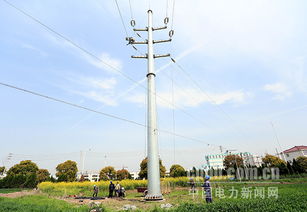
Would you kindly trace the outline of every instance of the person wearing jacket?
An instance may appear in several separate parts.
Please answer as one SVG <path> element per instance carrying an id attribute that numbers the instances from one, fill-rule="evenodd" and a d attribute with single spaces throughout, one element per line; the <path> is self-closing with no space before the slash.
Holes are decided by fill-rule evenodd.
<path id="1" fill-rule="evenodd" d="M 97 197 L 99 189 L 98 186 L 94 185 L 93 192 L 94 190 L 93 197 Z"/>
<path id="2" fill-rule="evenodd" d="M 212 192 L 210 183 L 209 178 L 210 180 L 210 176 L 206 175 L 205 177 L 205 181 L 203 185 L 204 189 L 204 192 L 207 204 L 208 203 L 212 203 Z"/>
<path id="3" fill-rule="evenodd" d="M 115 186 L 112 181 L 110 181 L 109 190 L 109 196 L 107 197 L 112 198 L 113 197 L 113 193 L 115 189 Z"/>

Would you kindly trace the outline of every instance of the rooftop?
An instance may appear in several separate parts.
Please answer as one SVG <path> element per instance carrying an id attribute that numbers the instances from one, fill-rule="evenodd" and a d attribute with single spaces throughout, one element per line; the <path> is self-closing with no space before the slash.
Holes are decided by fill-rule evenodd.
<path id="1" fill-rule="evenodd" d="M 307 150 L 307 146 L 302 145 L 300 146 L 295 146 L 291 148 L 284 151 L 283 152 L 283 153 L 287 153 L 303 150 Z"/>

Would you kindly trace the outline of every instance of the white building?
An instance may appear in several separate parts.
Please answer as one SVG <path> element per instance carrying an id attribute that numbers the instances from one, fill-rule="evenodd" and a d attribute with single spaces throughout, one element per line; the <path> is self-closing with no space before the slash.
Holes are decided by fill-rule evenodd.
<path id="1" fill-rule="evenodd" d="M 6 173 L 5 172 L 1 174 L 0 175 L 0 179 L 2 179 L 6 177 Z"/>
<path id="2" fill-rule="evenodd" d="M 307 156 L 307 146 L 303 146 L 304 145 L 300 146 L 295 146 L 282 152 L 281 155 L 283 160 L 285 156 L 285 160 L 291 162 L 294 161 L 292 160 L 298 158 L 300 156 Z"/>
<path id="3" fill-rule="evenodd" d="M 204 170 L 215 169 L 223 169 L 224 167 L 223 162 L 226 156 L 231 154 L 232 155 L 237 155 L 241 157 L 242 157 L 244 165 L 249 165 L 253 166 L 258 165 L 254 162 L 254 158 L 252 154 L 248 152 L 232 153 L 228 153 L 215 154 L 207 155 L 205 157 L 205 165 L 204 163 L 203 168 Z"/>
<path id="4" fill-rule="evenodd" d="M 99 173 L 97 172 L 85 172 L 83 173 L 78 173 L 77 175 L 77 179 L 80 180 L 80 179 L 83 174 L 84 179 L 87 180 L 92 181 L 90 182 L 95 182 L 99 181 Z"/>
<path id="5" fill-rule="evenodd" d="M 260 167 L 262 164 L 262 157 L 257 155 L 253 155 L 253 158 L 254 164 L 256 167 Z"/>
<path id="6" fill-rule="evenodd" d="M 135 180 L 136 179 L 139 177 L 138 173 L 140 172 L 130 172 L 131 178 Z"/>

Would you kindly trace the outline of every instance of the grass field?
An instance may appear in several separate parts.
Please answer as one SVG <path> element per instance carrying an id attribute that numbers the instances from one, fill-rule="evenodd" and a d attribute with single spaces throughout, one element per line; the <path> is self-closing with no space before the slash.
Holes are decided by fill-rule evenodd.
<path id="1" fill-rule="evenodd" d="M 164 195 L 165 200 L 161 202 L 157 202 L 153 203 L 140 201 L 141 199 L 140 195 L 134 190 L 127 191 L 127 200 L 105 200 L 101 201 L 102 211 L 118 211 L 126 204 L 135 205 L 139 211 L 154 211 L 159 212 L 164 210 L 160 208 L 161 204 L 171 203 L 173 207 L 167 211 L 178 212 L 221 211 L 288 211 L 293 211 L 298 212 L 303 211 L 307 211 L 307 178 L 297 178 L 295 179 L 286 179 L 279 182 L 239 183 L 232 183 L 212 182 L 214 203 L 210 204 L 205 203 L 200 191 L 196 195 L 189 194 L 188 187 L 180 187 L 172 188 L 170 193 Z M 46 211 L 50 212 L 57 211 L 89 211 L 90 207 L 86 204 L 82 206 L 76 204 L 68 203 L 67 201 L 55 199 L 47 193 L 43 193 L 39 195 L 26 196 L 12 199 L 10 198 L 0 198 L 0 212 L 5 211 Z M 278 197 L 268 197 L 268 187 L 274 187 L 278 189 Z M 252 187 L 251 197 L 245 198 L 240 194 L 242 189 Z M 254 191 L 257 188 L 263 188 L 265 192 L 264 198 L 259 196 L 255 198 Z M 216 190 L 224 189 L 225 198 L 216 196 Z M 238 190 L 238 194 L 237 198 L 230 198 L 231 190 Z"/>
<path id="2" fill-rule="evenodd" d="M 77 212 L 84 212 L 89 211 L 89 207 L 87 206 L 76 206 L 68 203 L 62 200 L 52 199 L 54 198 L 49 198 L 45 195 L 34 195 L 30 196 L 26 196 L 17 198 L 6 198 L 0 197 L 0 212 L 16 211 L 17 212 L 21 211 L 24 212 L 58 212 L 66 211 Z"/>
<path id="3" fill-rule="evenodd" d="M 26 190 L 28 189 L 20 188 L 10 188 L 6 189 L 0 189 L 0 193 L 6 193 L 4 194 L 8 193 L 17 192 Z"/>

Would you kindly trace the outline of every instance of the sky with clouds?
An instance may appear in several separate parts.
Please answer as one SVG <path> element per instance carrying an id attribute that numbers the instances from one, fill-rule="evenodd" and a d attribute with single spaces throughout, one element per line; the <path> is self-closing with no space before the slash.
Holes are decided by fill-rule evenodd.
<path id="1" fill-rule="evenodd" d="M 175 162 L 187 168 L 202 165 L 205 154 L 218 153 L 220 144 L 224 149 L 234 149 L 260 155 L 271 153 L 297 145 L 307 145 L 306 119 L 307 115 L 307 2 L 302 0 L 261 0 L 257 1 L 237 0 L 229 1 L 175 0 L 174 17 L 172 11 L 173 0 L 159 0 L 149 2 L 154 16 L 154 26 L 162 26 L 166 14 L 170 17 L 169 30 L 172 24 L 175 32 L 171 43 L 155 44 L 155 54 L 171 53 L 179 67 L 168 58 L 155 59 L 158 113 L 158 128 L 203 141 L 199 142 L 161 132 L 159 136 L 160 156 L 168 168 Z M 138 52 L 126 43 L 126 35 L 114 0 L 64 1 L 57 0 L 49 1 L 31 0 L 27 1 L 7 0 L 96 56 L 92 57 L 35 22 L 3 1 L 0 1 L 0 82 L 10 84 L 144 124 L 146 120 L 145 93 L 147 65 L 145 60 L 129 57 L 146 52 L 146 46 L 137 46 Z M 86 152 L 84 170 L 98 170 L 107 164 L 119 168 L 126 167 L 133 172 L 138 170 L 140 160 L 144 158 L 146 146 L 146 129 L 138 126 L 44 99 L 2 86 L 0 90 L 0 137 L 1 141 L 0 156 L 4 165 L 10 166 L 22 159 L 31 159 L 53 172 L 56 165 L 68 159 L 76 160 L 82 170 L 80 151 Z M 131 15 L 136 21 L 136 28 L 146 27 L 149 1 L 131 0 L 132 15 L 128 0 L 117 0 L 129 35 L 141 40 L 132 30 L 130 25 Z M 168 30 L 154 32 L 154 39 L 168 39 Z M 278 146 L 271 123 L 273 123 L 280 142 Z M 11 160 L 7 160 L 8 153 L 13 153 Z"/>

